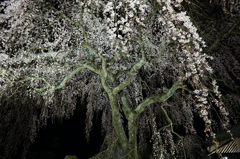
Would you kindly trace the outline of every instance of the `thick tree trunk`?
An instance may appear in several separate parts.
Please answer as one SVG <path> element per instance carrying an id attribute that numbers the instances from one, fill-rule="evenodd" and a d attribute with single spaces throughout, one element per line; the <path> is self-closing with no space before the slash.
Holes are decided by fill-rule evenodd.
<path id="1" fill-rule="evenodd" d="M 126 157 L 126 159 L 138 159 L 137 142 L 137 129 L 138 129 L 136 121 L 136 116 L 132 114 L 130 114 L 130 116 L 128 120 L 128 136 L 129 134 L 128 151 L 129 151 Z"/>
<path id="2" fill-rule="evenodd" d="M 116 94 L 109 91 L 108 94 L 112 111 L 112 124 L 114 128 L 116 134 L 118 138 L 118 141 L 126 159 L 138 159 L 137 140 L 137 133 L 138 127 L 136 122 L 137 120 L 138 115 L 149 105 L 156 102 L 164 102 L 168 100 L 176 91 L 179 87 L 181 80 L 177 82 L 176 82 L 166 94 L 162 95 L 155 95 L 148 98 L 141 102 L 134 110 L 130 108 L 128 102 L 127 98 L 124 94 L 120 94 L 123 105 L 122 106 L 123 111 L 128 123 L 127 122 L 128 128 L 128 137 L 126 134 L 126 130 L 125 132 L 121 118 L 120 109 L 118 104 Z"/>
<path id="3" fill-rule="evenodd" d="M 137 146 L 137 129 L 136 118 L 134 114 L 131 114 L 128 119 L 128 138 L 127 136 L 123 126 L 122 123 L 120 116 L 119 108 L 118 106 L 116 97 L 113 95 L 109 95 L 111 107 L 112 109 L 112 123 L 116 134 L 118 138 L 118 141 L 122 150 L 124 154 L 124 158 L 129 159 L 138 159 Z"/>

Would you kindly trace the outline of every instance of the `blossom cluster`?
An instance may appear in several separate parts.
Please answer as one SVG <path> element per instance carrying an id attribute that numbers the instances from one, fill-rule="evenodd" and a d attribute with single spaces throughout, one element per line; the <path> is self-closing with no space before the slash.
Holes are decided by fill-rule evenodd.
<path id="1" fill-rule="evenodd" d="M 205 128 L 206 126 L 205 132 L 210 132 L 211 135 L 213 135 L 211 128 L 211 119 L 209 119 L 209 114 L 210 104 L 208 100 L 209 92 L 212 88 L 216 98 L 211 102 L 214 102 L 216 106 L 220 109 L 220 112 L 224 119 L 223 125 L 226 127 L 229 121 L 228 114 L 221 101 L 221 94 L 218 90 L 218 87 L 215 80 L 214 82 L 213 80 L 211 88 L 207 88 L 201 80 L 202 77 L 204 77 L 204 74 L 213 74 L 213 69 L 208 65 L 207 59 L 213 59 L 212 57 L 207 55 L 203 53 L 203 48 L 207 46 L 204 41 L 197 32 L 197 28 L 193 25 L 187 13 L 182 11 L 178 12 L 175 11 L 172 6 L 179 7 L 182 0 L 171 1 L 167 0 L 159 0 L 159 3 L 163 3 L 161 11 L 162 16 L 158 19 L 164 26 L 168 28 L 169 32 L 167 33 L 170 34 L 168 41 L 172 41 L 178 44 L 177 47 L 178 59 L 181 63 L 180 66 L 184 68 L 186 74 L 181 77 L 183 80 L 190 79 L 192 87 L 196 89 L 192 92 L 194 92 L 197 102 L 196 107 L 199 111 L 200 116 L 202 117 L 205 123 Z"/>
<path id="2" fill-rule="evenodd" d="M 0 34 L 3 41 L 8 42 L 4 47 L 6 48 L 5 53 L 10 51 L 11 58 L 4 54 L 0 54 L 0 63 L 11 72 L 12 72 L 17 79 L 22 79 L 32 77 L 29 81 L 31 87 L 38 88 L 57 85 L 72 71 L 71 69 L 79 66 L 81 62 L 93 65 L 95 69 L 101 70 L 100 64 L 103 57 L 107 62 L 106 66 L 108 72 L 117 75 L 118 83 L 120 83 L 126 79 L 128 71 L 136 63 L 141 59 L 141 51 L 145 53 L 148 61 L 146 64 L 151 68 L 145 70 L 148 74 L 152 71 L 162 71 L 171 56 L 169 52 L 162 49 L 166 44 L 172 42 L 176 47 L 174 51 L 181 67 L 184 71 L 179 73 L 184 81 L 189 80 L 194 89 L 193 93 L 197 101 L 196 107 L 206 124 L 206 132 L 210 132 L 211 119 L 209 119 L 210 109 L 209 95 L 212 88 L 216 98 L 212 100 L 219 109 L 223 117 L 228 121 L 227 112 L 223 105 L 216 81 L 213 81 L 211 88 L 207 88 L 201 80 L 205 73 L 211 74 L 213 71 L 207 62 L 207 58 L 213 58 L 203 53 L 203 49 L 206 45 L 199 35 L 186 12 L 181 11 L 177 12 L 174 8 L 180 8 L 182 0 L 156 0 L 160 5 L 153 4 L 149 1 L 145 0 L 127 0 L 119 1 L 115 0 L 105 1 L 76 1 L 78 5 L 71 5 L 71 7 L 66 7 L 70 1 L 65 3 L 59 8 L 66 8 L 61 11 L 55 12 L 48 8 L 41 7 L 25 12 L 19 6 L 17 11 L 12 9 L 17 6 L 28 5 L 28 0 L 11 0 L 12 6 L 8 7 L 6 11 L 7 16 L 0 18 L 0 22 L 8 18 L 10 29 L 6 28 Z M 77 94 L 73 90 L 81 92 L 81 89 L 74 89 L 80 87 L 84 87 L 86 92 L 96 92 L 96 88 L 89 89 L 83 81 L 82 85 L 77 86 L 77 82 L 73 80 L 72 82 L 74 86 L 69 87 L 69 92 L 61 90 L 65 99 L 62 103 L 70 101 L 73 96 Z M 48 97 L 44 97 L 47 106 L 52 109 L 58 109 L 58 113 L 63 116 L 65 110 L 59 109 L 57 98 L 53 98 L 56 94 L 50 92 Z M 161 137 L 153 117 L 153 126 L 154 154 L 157 158 Z M 141 82 L 135 80 L 133 86 L 133 90 L 136 103 L 142 102 L 141 88 Z M 94 93 L 89 98 L 89 111 L 95 105 L 99 104 L 98 98 Z M 0 82 L 5 82 L 4 76 L 11 76 L 11 74 L 4 69 L 0 69 Z M 155 13 L 155 9 L 159 9 L 158 14 L 151 17 L 151 13 Z M 161 58 L 159 50 L 163 50 L 165 58 Z M 42 114 L 46 116 L 49 114 L 44 107 Z M 97 55 L 94 54 L 90 48 L 94 48 L 98 51 Z M 144 44 L 144 49 L 140 49 L 140 39 Z M 97 75 L 86 77 L 83 78 L 94 78 L 98 81 Z M 100 87 L 98 83 L 90 80 L 85 83 L 94 83 Z M 15 17 L 9 17 L 12 13 L 18 11 Z M 32 13 L 28 18 L 27 12 Z M 154 22 L 156 17 L 158 17 L 158 21 Z M 42 81 L 43 78 L 50 83 Z M 161 89 L 157 94 L 163 93 Z M 0 90 L 4 87 L 1 83 Z M 26 21 L 31 22 L 31 24 L 25 23 Z M 17 44 L 17 48 L 12 48 Z M 16 2 L 23 4 L 14 4 Z M 150 20 L 146 18 L 150 16 Z M 163 32 L 163 36 L 159 34 Z M 102 55 L 102 59 L 98 55 Z M 41 11 L 42 8 L 46 10 Z"/>
<path id="3" fill-rule="evenodd" d="M 211 101 L 215 103 L 215 104 L 219 109 L 219 111 L 223 119 L 224 119 L 222 125 L 223 128 L 228 129 L 227 127 L 229 124 L 229 119 L 228 117 L 229 113 L 224 106 L 224 105 L 222 101 L 222 95 L 220 91 L 218 89 L 219 86 L 217 85 L 216 80 L 213 80 L 212 83 L 214 94 L 218 97 L 212 100 L 214 101 Z"/>
<path id="4" fill-rule="evenodd" d="M 153 157 L 156 158 L 160 156 L 163 150 L 160 149 L 162 149 L 161 136 L 160 132 L 158 130 L 157 125 L 154 117 L 151 122 L 152 122 L 152 124 L 153 134 L 151 139 L 153 142 Z"/>
<path id="5" fill-rule="evenodd" d="M 207 88 L 203 87 L 198 90 L 197 89 L 192 92 L 195 94 L 195 97 L 197 100 L 196 108 L 199 110 L 200 116 L 204 120 L 205 124 L 205 132 L 210 132 L 211 135 L 211 124 L 212 122 L 210 118 L 209 117 L 209 112 L 210 106 L 208 102 L 208 98 L 207 100 L 209 94 L 209 90 Z"/>
<path id="6" fill-rule="evenodd" d="M 106 19 L 107 26 L 106 27 L 107 32 L 109 40 L 111 43 L 111 48 L 116 50 L 120 49 L 119 50 L 124 53 L 127 53 L 131 47 L 131 43 L 129 43 L 129 41 L 134 35 L 137 32 L 135 24 L 136 23 L 142 26 L 144 26 L 145 15 L 148 8 L 145 1 L 135 0 L 131 1 L 127 0 L 123 1 L 117 2 L 116 3 L 115 5 L 112 1 L 107 2 L 107 3 L 104 7 L 103 13 Z"/>

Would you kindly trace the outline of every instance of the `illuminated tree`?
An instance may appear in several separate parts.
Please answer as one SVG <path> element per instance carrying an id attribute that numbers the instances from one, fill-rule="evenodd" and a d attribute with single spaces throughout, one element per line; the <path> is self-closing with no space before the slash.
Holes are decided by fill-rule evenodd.
<path id="1" fill-rule="evenodd" d="M 194 114 L 198 113 L 205 123 L 205 134 L 214 136 L 211 126 L 211 107 L 216 107 L 219 111 L 222 118 L 222 126 L 227 129 L 228 121 L 228 113 L 224 107 L 216 81 L 211 76 L 213 71 L 206 60 L 213 58 L 203 53 L 206 44 L 199 35 L 186 12 L 181 5 L 182 0 L 124 0 L 120 1 L 116 0 L 107 1 L 99 0 L 94 1 L 66 0 L 38 0 L 34 1 L 28 0 L 11 0 L 2 3 L 2 12 L 0 20 L 1 28 L 1 64 L 0 69 L 1 109 L 0 126 L 1 130 L 5 130 L 0 139 L 1 146 L 5 148 L 4 158 L 11 158 L 12 153 L 16 151 L 19 145 L 24 145 L 23 158 L 30 143 L 34 141 L 35 134 L 42 125 L 46 125 L 48 119 L 69 117 L 75 109 L 77 98 L 87 99 L 86 137 L 89 138 L 95 112 L 101 112 L 102 129 L 105 140 L 100 153 L 94 158 L 113 158 L 116 153 L 123 158 L 141 158 L 151 144 L 152 158 L 191 158 L 202 153 L 193 153 L 194 149 L 201 148 L 196 132 L 194 125 Z"/>

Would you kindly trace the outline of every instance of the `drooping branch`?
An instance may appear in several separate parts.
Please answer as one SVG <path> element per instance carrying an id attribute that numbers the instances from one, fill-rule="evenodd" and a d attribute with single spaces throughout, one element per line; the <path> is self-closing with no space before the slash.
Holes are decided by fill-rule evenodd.
<path id="1" fill-rule="evenodd" d="M 116 94 L 123 90 L 125 87 L 131 83 L 134 77 L 137 73 L 138 70 L 145 64 L 146 60 L 145 54 L 143 53 L 142 52 L 142 57 L 140 61 L 133 66 L 131 70 L 130 70 L 126 79 L 116 87 L 113 89 L 113 93 Z"/>
<path id="2" fill-rule="evenodd" d="M 167 112 L 163 106 L 161 106 L 161 108 L 163 112 L 169 123 L 168 125 L 164 126 L 163 127 L 159 129 L 159 131 L 165 128 L 170 127 L 172 133 L 174 134 L 181 139 L 184 137 L 181 136 L 173 130 L 173 123 L 169 116 Z"/>
<path id="3" fill-rule="evenodd" d="M 146 62 L 146 56 L 144 52 L 144 47 L 142 39 L 142 32 L 141 28 L 138 28 L 139 34 L 139 43 L 141 51 L 141 56 L 142 54 L 141 60 L 134 65 L 127 75 L 127 78 L 116 87 L 113 89 L 113 93 L 116 94 L 117 94 L 121 91 L 127 86 L 131 83 L 138 71 Z"/>
<path id="4" fill-rule="evenodd" d="M 154 2 L 153 6 L 154 8 L 152 12 L 145 18 L 144 23 L 145 24 L 147 24 L 150 19 L 157 13 L 162 6 L 158 3 L 156 2 Z"/>
<path id="5" fill-rule="evenodd" d="M 43 93 L 42 95 L 46 95 L 48 93 L 46 92 L 52 91 L 63 88 L 63 86 L 64 88 L 66 84 L 72 77 L 83 69 L 86 68 L 96 73 L 96 74 L 100 74 L 100 70 L 99 69 L 92 66 L 88 64 L 83 64 L 82 66 L 78 67 L 67 76 L 63 79 L 63 80 L 58 86 L 54 86 L 49 90 L 48 91 Z"/>
<path id="6" fill-rule="evenodd" d="M 5 74 L 7 74 L 13 77 L 13 79 L 15 79 L 16 81 L 17 78 L 11 71 L 6 68 L 2 66 L 0 66 L 0 69 L 4 70 L 6 73 L 2 73 L 2 70 L 1 73 L 0 75 L 7 77 L 6 76 Z M 10 81 L 11 81 L 9 78 L 7 79 Z"/>
<path id="7" fill-rule="evenodd" d="M 79 21 L 78 26 L 80 27 L 80 31 L 81 30 L 84 37 L 86 43 L 88 43 L 88 37 L 86 32 L 83 26 L 83 7 L 82 5 L 80 12 L 80 23 Z"/>
<path id="8" fill-rule="evenodd" d="M 171 88 L 172 89 L 169 89 L 167 93 L 163 95 L 154 95 L 147 98 L 143 101 L 136 107 L 135 111 L 137 114 L 138 115 L 142 112 L 143 112 L 146 107 L 151 104 L 158 102 L 166 102 L 176 91 L 176 90 L 180 88 L 180 86 L 181 80 L 177 81 Z"/>
<path id="9" fill-rule="evenodd" d="M 71 23 L 76 25 L 79 26 L 79 23 L 75 21 L 70 18 L 65 14 L 61 12 L 60 15 L 61 16 L 67 20 Z M 44 6 L 46 7 L 53 10 L 58 12 L 59 10 L 52 6 L 49 6 L 49 4 Z"/>
<path id="10" fill-rule="evenodd" d="M 240 18 L 238 18 L 232 25 L 228 31 L 224 33 L 218 38 L 216 40 L 213 44 L 206 52 L 210 52 L 217 48 L 217 47 L 221 40 L 222 40 L 232 33 L 235 28 L 240 24 Z"/>
<path id="11" fill-rule="evenodd" d="M 69 18 L 66 14 L 63 13 L 59 14 L 71 23 L 77 25 L 81 31 L 83 35 L 85 42 L 81 44 L 81 46 L 86 48 L 92 51 L 93 53 L 101 58 L 102 67 L 101 68 L 101 72 L 99 69 L 97 72 L 93 70 L 92 71 L 100 75 L 101 77 L 101 82 L 103 87 L 107 93 L 110 93 L 111 90 L 110 89 L 107 85 L 106 82 L 106 80 L 108 76 L 109 72 L 107 72 L 106 65 L 106 60 L 102 55 L 98 54 L 98 50 L 97 49 L 92 47 L 88 42 L 88 37 L 87 33 L 84 28 L 83 25 L 83 5 L 80 10 L 80 18 L 79 22 L 74 21 Z M 56 10 L 55 8 L 52 9 Z"/>
<path id="12" fill-rule="evenodd" d="M 77 26 L 78 26 L 82 33 L 85 40 L 85 43 L 89 44 L 88 43 L 88 37 L 86 32 L 83 26 L 83 5 L 80 10 L 80 21 L 78 22 L 73 20 L 65 14 L 62 12 L 60 13 L 60 17 L 61 16 L 68 21 L 73 24 Z M 59 10 L 54 7 L 52 5 L 50 8 L 56 11 L 57 11 Z"/>
<path id="13" fill-rule="evenodd" d="M 70 79 L 76 74 L 84 68 L 86 68 L 92 71 L 97 74 L 100 74 L 100 70 L 97 68 L 95 68 L 95 67 L 88 64 L 83 64 L 83 65 L 77 68 L 67 76 L 66 76 L 59 86 L 62 87 L 60 86 L 65 86 L 66 82 Z"/>

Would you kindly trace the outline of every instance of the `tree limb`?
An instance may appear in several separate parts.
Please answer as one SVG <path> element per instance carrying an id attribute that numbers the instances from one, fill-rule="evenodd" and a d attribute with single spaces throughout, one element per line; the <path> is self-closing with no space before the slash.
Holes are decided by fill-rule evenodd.
<path id="1" fill-rule="evenodd" d="M 125 87 L 131 83 L 134 77 L 137 73 L 137 72 L 146 62 L 146 56 L 144 52 L 144 48 L 142 40 L 142 33 L 141 28 L 137 29 L 139 30 L 139 40 L 142 56 L 140 61 L 135 64 L 129 72 L 126 79 L 122 82 L 116 87 L 113 89 L 113 93 L 116 94 L 123 90 Z"/>
<path id="2" fill-rule="evenodd" d="M 129 72 L 127 78 L 121 83 L 116 87 L 113 89 L 113 93 L 116 94 L 123 90 L 125 87 L 131 83 L 138 70 L 145 64 L 146 60 L 144 53 L 143 52 L 142 58 L 139 62 L 135 64 Z"/>
<path id="3" fill-rule="evenodd" d="M 130 114 L 134 113 L 134 110 L 133 112 L 129 105 L 126 95 L 122 92 L 120 93 L 122 104 L 123 104 L 122 108 L 125 116 L 126 116 L 126 119 L 129 120 L 129 118 Z"/>
<path id="4" fill-rule="evenodd" d="M 240 24 L 240 18 L 239 18 L 234 22 L 236 23 L 233 23 L 231 27 L 230 26 L 230 30 L 229 28 L 228 31 L 224 33 L 218 38 L 216 40 L 213 44 L 206 52 L 210 52 L 217 48 L 217 47 L 221 40 L 225 38 L 230 34 L 231 34 L 234 29 Z"/>
<path id="5" fill-rule="evenodd" d="M 169 89 L 167 93 L 163 95 L 154 95 L 150 97 L 149 97 L 140 103 L 135 109 L 135 111 L 137 114 L 138 115 L 143 112 L 146 107 L 151 104 L 158 102 L 166 102 L 176 91 L 176 90 L 180 88 L 180 86 L 181 80 L 177 81 L 171 88 L 172 89 Z"/>
<path id="6" fill-rule="evenodd" d="M 170 127 L 172 133 L 179 137 L 180 139 L 184 138 L 173 130 L 173 123 L 169 116 L 168 116 L 167 112 L 163 107 L 162 105 L 161 108 L 169 123 L 169 125 L 167 125 L 159 129 L 159 131 L 160 131 L 165 128 Z"/>
<path id="7" fill-rule="evenodd" d="M 83 64 L 83 65 L 78 67 L 74 70 L 67 76 L 66 76 L 60 84 L 56 86 L 50 86 L 46 88 L 44 87 L 40 89 L 38 89 L 38 91 L 42 91 L 43 88 L 44 90 L 48 88 L 51 88 L 46 91 L 41 93 L 39 94 L 44 96 L 49 92 L 55 91 L 55 90 L 63 88 L 69 80 L 70 79 L 76 74 L 82 70 L 82 69 L 86 68 L 96 73 L 96 74 L 100 74 L 100 70 L 98 68 L 94 68 L 93 66 L 87 64 Z"/>

